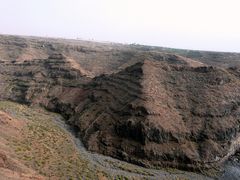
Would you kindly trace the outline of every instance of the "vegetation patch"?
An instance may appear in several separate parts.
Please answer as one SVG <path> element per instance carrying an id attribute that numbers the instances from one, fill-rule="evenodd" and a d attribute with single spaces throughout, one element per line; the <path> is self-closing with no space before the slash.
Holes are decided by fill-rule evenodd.
<path id="1" fill-rule="evenodd" d="M 10 102 L 3 101 L 5 102 L 0 101 L 0 110 L 7 112 L 13 117 L 27 122 L 27 126 L 24 127 L 21 131 L 21 137 L 10 141 L 10 145 L 12 146 L 18 157 L 20 159 L 29 167 L 34 169 L 44 176 L 49 177 L 60 179 L 98 179 L 97 175 L 94 169 L 90 168 L 88 162 L 83 158 L 81 156 L 75 146 L 70 136 L 54 123 L 53 120 L 55 118 L 61 118 L 58 114 L 51 113 L 39 108 L 32 108 L 22 105 Z"/>

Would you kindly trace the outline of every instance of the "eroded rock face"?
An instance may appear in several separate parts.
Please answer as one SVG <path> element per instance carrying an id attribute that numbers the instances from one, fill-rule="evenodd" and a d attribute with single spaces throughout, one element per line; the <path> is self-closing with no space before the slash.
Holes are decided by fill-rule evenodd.
<path id="1" fill-rule="evenodd" d="M 239 68 L 221 69 L 209 66 L 203 66 L 174 55 L 161 56 L 157 57 L 160 62 L 148 61 L 139 62 L 129 67 L 121 66 L 122 71 L 108 75 L 101 75 L 91 79 L 82 68 L 74 64 L 63 55 L 59 54 L 54 54 L 46 59 L 18 62 L 0 61 L 0 99 L 7 99 L 30 104 L 39 104 L 53 111 L 61 113 L 71 124 L 79 129 L 82 140 L 89 150 L 101 153 L 134 163 L 149 166 L 155 165 L 166 166 L 188 169 L 195 169 L 213 166 L 222 162 L 235 152 L 239 145 L 240 95 Z"/>
<path id="2" fill-rule="evenodd" d="M 74 104 L 78 100 L 80 99 L 68 93 L 81 94 L 82 88 L 84 84 L 88 83 L 92 79 L 78 69 L 72 67 L 69 61 L 63 55 L 59 54 L 53 54 L 47 59 L 42 59 L 29 61 L 25 61 L 20 63 L 12 62 L 8 62 L 0 63 L 0 85 L 1 83 L 0 92 L 1 92 L 0 99 L 8 99 L 19 102 L 29 104 L 41 104 L 48 107 L 49 101 L 53 101 L 56 99 L 61 99 L 65 104 L 72 103 Z"/>
<path id="3" fill-rule="evenodd" d="M 101 76 L 93 80 L 89 87 L 88 98 L 78 104 L 75 109 L 76 113 L 71 119 L 72 124 L 76 125 L 80 128 L 80 132 L 84 142 L 89 150 L 98 152 L 132 162 L 145 165 L 155 165 L 170 166 L 188 169 L 196 169 L 206 167 L 210 167 L 219 163 L 235 152 L 238 147 L 239 142 L 240 100 L 240 82 L 236 74 L 231 71 L 210 67 L 200 67 L 194 68 L 181 65 L 171 65 L 164 62 L 161 63 L 157 62 L 145 61 L 136 64 L 116 74 Z"/>

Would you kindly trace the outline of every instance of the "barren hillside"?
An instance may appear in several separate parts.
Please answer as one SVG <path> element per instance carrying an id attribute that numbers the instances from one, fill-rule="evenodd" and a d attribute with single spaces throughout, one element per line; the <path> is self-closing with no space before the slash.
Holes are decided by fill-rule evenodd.
<path id="1" fill-rule="evenodd" d="M 239 125 L 240 101 L 239 97 L 240 91 L 240 82 L 239 77 L 231 71 L 212 67 L 199 67 L 195 68 L 182 65 L 173 65 L 163 62 L 163 63 L 148 61 L 136 64 L 116 74 L 98 77 L 91 83 L 91 87 L 87 99 L 79 103 L 75 109 L 76 113 L 70 121 L 79 127 L 84 141 L 87 146 L 90 150 L 99 152 L 132 162 L 149 165 L 153 164 L 157 165 L 172 166 L 185 169 L 190 168 L 198 168 L 209 167 L 217 164 L 225 160 L 239 148 Z"/>
<path id="2" fill-rule="evenodd" d="M 201 172 L 207 169 L 216 168 L 220 170 L 226 161 L 239 150 L 240 90 L 240 73 L 239 64 L 240 54 L 234 53 L 218 53 L 208 52 L 188 51 L 136 45 L 128 45 L 57 39 L 49 39 L 32 37 L 0 36 L 0 100 L 8 100 L 32 106 L 40 106 L 54 112 L 60 113 L 68 124 L 75 129 L 86 148 L 91 152 L 95 152 L 147 167 L 158 167 L 182 169 Z"/>
<path id="3" fill-rule="evenodd" d="M 127 45 L 115 43 L 103 43 L 77 40 L 57 39 L 33 37 L 9 36 L 0 35 L 0 60 L 15 61 L 21 62 L 36 59 L 47 59 L 52 54 L 62 54 L 68 59 L 81 65 L 81 68 L 94 75 L 98 75 L 102 73 L 109 73 L 126 67 L 142 60 L 149 60 L 162 61 L 162 53 L 168 54 L 170 60 L 174 59 L 173 54 L 182 56 L 208 65 L 224 67 L 228 67 L 240 65 L 240 53 L 225 53 L 201 51 L 182 50 L 149 46 L 135 45 Z"/>

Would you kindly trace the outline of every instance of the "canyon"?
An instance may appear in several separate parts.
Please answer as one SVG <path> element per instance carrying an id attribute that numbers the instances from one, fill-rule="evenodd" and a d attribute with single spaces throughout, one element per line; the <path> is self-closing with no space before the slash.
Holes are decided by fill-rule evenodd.
<path id="1" fill-rule="evenodd" d="M 37 106 L 62 115 L 68 125 L 74 129 L 88 151 L 105 155 L 147 168 L 172 168 L 186 171 L 202 173 L 211 169 L 221 169 L 225 162 L 232 158 L 239 151 L 240 113 L 240 53 L 225 53 L 183 50 L 138 45 L 134 44 L 130 45 L 59 39 L 51 39 L 32 37 L 8 36 L 0 35 L 0 100 L 16 102 L 31 107 Z M 42 178 L 41 173 L 36 177 Z"/>

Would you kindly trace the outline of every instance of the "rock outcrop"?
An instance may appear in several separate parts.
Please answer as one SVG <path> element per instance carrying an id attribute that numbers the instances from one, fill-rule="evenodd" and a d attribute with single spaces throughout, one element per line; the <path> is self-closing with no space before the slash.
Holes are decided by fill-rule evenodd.
<path id="1" fill-rule="evenodd" d="M 181 65 L 173 65 L 163 62 L 144 61 L 136 64 L 116 74 L 99 76 L 93 80 L 90 84 L 87 98 L 80 102 L 75 109 L 75 114 L 70 120 L 71 123 L 79 128 L 81 136 L 88 149 L 92 151 L 98 152 L 131 162 L 147 166 L 152 165 L 169 166 L 187 169 L 195 169 L 212 167 L 219 164 L 233 154 L 239 147 L 239 142 L 240 138 L 239 134 L 240 108 L 240 82 L 238 76 L 231 71 L 212 67 L 200 67 L 194 68 Z"/>
<path id="2" fill-rule="evenodd" d="M 37 40 L 23 41 L 20 37 L 20 41 L 4 38 L 0 42 L 5 47 L 1 49 L 5 52 L 0 61 L 0 100 L 5 99 L 32 105 L 38 104 L 48 109 L 62 114 L 70 124 L 78 130 L 83 141 L 88 150 L 100 153 L 145 166 L 167 166 L 191 170 L 211 167 L 220 164 L 236 151 L 239 147 L 240 138 L 239 134 L 240 130 L 240 71 L 238 67 L 233 67 L 224 69 L 210 66 L 191 59 L 174 54 L 159 52 L 155 49 L 143 50 L 139 47 L 118 45 L 114 45 L 112 50 L 109 45 L 96 44 L 93 48 L 90 42 L 85 42 L 82 46 L 62 44 L 57 42 L 51 43 L 41 42 Z M 37 53 L 29 53 L 27 49 L 34 46 Z M 16 47 L 18 54 L 12 54 L 12 46 Z M 30 60 L 25 56 L 32 55 Z"/>
<path id="3" fill-rule="evenodd" d="M 47 59 L 29 61 L 25 61 L 21 63 L 12 62 L 8 62 L 0 63 L 0 77 L 2 77 L 0 81 L 1 85 L 0 92 L 2 92 L 0 98 L 4 99 L 8 99 L 19 102 L 27 104 L 41 104 L 45 107 L 49 101 L 55 98 L 63 97 L 60 99 L 67 101 L 68 97 L 64 95 L 77 89 L 81 91 L 83 85 L 91 80 L 88 75 L 78 69 L 72 67 L 70 62 L 61 54 L 53 54 Z M 69 93 L 70 103 L 75 101 L 71 99 L 71 95 Z"/>

